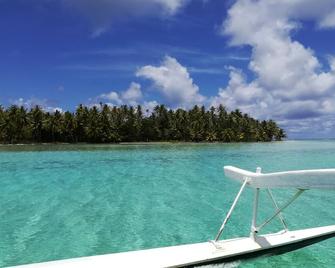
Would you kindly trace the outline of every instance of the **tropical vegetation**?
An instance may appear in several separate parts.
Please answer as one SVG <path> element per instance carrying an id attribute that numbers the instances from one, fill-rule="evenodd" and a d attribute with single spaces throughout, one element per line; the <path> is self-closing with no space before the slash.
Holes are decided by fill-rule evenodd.
<path id="1" fill-rule="evenodd" d="M 282 140 L 285 136 L 285 132 L 273 120 L 259 121 L 237 110 L 229 112 L 222 105 L 217 108 L 209 108 L 194 106 L 191 110 L 179 109 L 169 109 L 163 105 L 157 105 L 152 112 L 146 111 L 140 106 L 135 107 L 123 105 L 119 107 L 100 104 L 100 106 L 88 107 L 80 104 L 74 112 L 67 111 L 63 112 L 58 111 L 48 112 L 37 106 L 30 109 L 13 105 L 6 108 L 0 106 L 0 143 L 42 143 L 57 142 L 76 143 L 80 142 L 99 143 L 140 142 L 158 141 L 213 142 L 242 142 Z"/>

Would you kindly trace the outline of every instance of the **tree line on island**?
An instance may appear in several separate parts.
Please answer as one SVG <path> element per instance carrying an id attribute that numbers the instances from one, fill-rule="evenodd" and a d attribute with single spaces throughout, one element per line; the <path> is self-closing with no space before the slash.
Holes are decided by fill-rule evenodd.
<path id="1" fill-rule="evenodd" d="M 58 111 L 52 112 L 45 111 L 39 106 L 29 109 L 14 105 L 7 108 L 0 106 L 0 143 L 41 143 L 58 142 L 75 143 L 79 142 L 100 143 L 168 141 L 203 142 L 248 142 L 281 140 L 286 137 L 285 132 L 273 120 L 259 121 L 237 110 L 229 112 L 222 105 L 217 108 L 211 107 L 208 111 L 205 107 L 194 106 L 191 110 L 177 109 L 169 109 L 162 105 L 157 105 L 152 112 L 142 110 L 141 106 L 134 107 L 125 105 L 119 107 L 100 104 L 100 106 L 90 107 L 79 105 L 75 112 L 62 112 Z"/>

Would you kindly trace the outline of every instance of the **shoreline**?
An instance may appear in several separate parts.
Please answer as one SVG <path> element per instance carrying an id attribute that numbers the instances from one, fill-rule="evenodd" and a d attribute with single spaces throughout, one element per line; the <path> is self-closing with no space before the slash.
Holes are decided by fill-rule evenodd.
<path id="1" fill-rule="evenodd" d="M 48 146 L 69 145 L 75 145 L 82 146 L 80 145 L 99 146 L 107 146 L 111 145 L 114 146 L 135 145 L 175 145 L 192 144 L 197 145 L 206 144 L 210 145 L 211 144 L 243 144 L 264 143 L 278 143 L 286 141 L 304 141 L 302 140 L 291 140 L 285 139 L 287 140 L 275 141 L 263 141 L 237 142 L 238 141 L 231 142 L 211 142 L 203 141 L 199 142 L 185 141 L 170 141 L 148 142 L 131 142 L 109 143 L 27 143 L 5 144 L 0 144 L 0 147 L 19 146 Z"/>
<path id="2" fill-rule="evenodd" d="M 188 145 L 194 145 L 192 146 L 201 145 L 226 145 L 249 144 L 272 144 L 276 143 L 278 144 L 284 142 L 296 142 L 311 141 L 309 142 L 317 141 L 321 142 L 325 141 L 335 141 L 335 139 L 286 139 L 279 141 L 267 141 L 235 142 L 237 141 L 231 142 L 219 142 L 221 141 L 214 142 L 200 141 L 202 142 L 182 141 L 168 141 L 146 142 L 131 142 L 109 143 L 84 143 L 86 142 L 78 143 L 28 143 L 6 144 L 0 144 L 0 149 L 7 148 L 13 148 L 18 147 L 16 148 L 25 147 L 56 147 L 60 146 L 87 147 L 111 147 L 134 146 L 150 146 L 173 145 L 181 145 L 179 146 Z"/>

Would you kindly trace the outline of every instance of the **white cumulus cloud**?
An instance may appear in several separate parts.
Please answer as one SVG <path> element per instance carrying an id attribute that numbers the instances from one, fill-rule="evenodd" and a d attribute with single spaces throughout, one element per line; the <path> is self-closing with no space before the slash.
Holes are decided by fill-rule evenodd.
<path id="1" fill-rule="evenodd" d="M 143 95 L 140 84 L 132 82 L 129 87 L 129 88 L 123 91 L 119 92 L 113 91 L 106 93 L 101 94 L 97 97 L 89 100 L 90 103 L 89 106 L 99 106 L 99 102 L 112 106 L 129 105 L 133 106 L 142 105 L 142 112 L 147 116 L 151 114 L 154 109 L 159 103 L 155 100 L 144 100 Z"/>
<path id="2" fill-rule="evenodd" d="M 137 105 L 142 98 L 142 96 L 141 85 L 137 83 L 133 82 L 132 82 L 127 90 L 123 91 L 120 93 L 113 91 L 99 95 L 98 97 L 94 99 L 94 102 L 102 101 L 107 103 L 111 105 L 120 105 L 124 104 L 133 106 Z"/>
<path id="3" fill-rule="evenodd" d="M 122 92 L 121 97 L 125 102 L 135 102 L 141 99 L 142 97 L 141 85 L 137 83 L 132 82 L 130 86 L 126 91 Z"/>
<path id="4" fill-rule="evenodd" d="M 11 102 L 13 105 L 22 106 L 28 109 L 35 108 L 33 107 L 38 106 L 45 111 L 48 112 L 52 113 L 57 111 L 62 112 L 63 112 L 63 109 L 59 107 L 54 106 L 54 104 L 52 101 L 45 99 L 41 99 L 33 97 L 31 98 L 26 99 L 24 98 L 19 98 L 15 100 L 11 101 Z"/>
<path id="5" fill-rule="evenodd" d="M 136 72 L 136 76 L 148 79 L 152 81 L 154 85 L 155 89 L 159 91 L 167 101 L 169 105 L 179 107 L 183 107 L 187 108 L 195 104 L 201 104 L 207 99 L 199 93 L 199 88 L 193 81 L 186 67 L 182 66 L 176 59 L 168 56 L 166 56 L 160 66 L 155 66 L 149 65 L 142 67 Z"/>

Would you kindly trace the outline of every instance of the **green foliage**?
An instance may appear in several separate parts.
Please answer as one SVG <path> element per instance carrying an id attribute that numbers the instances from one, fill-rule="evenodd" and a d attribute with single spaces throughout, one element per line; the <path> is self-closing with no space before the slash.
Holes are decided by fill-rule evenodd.
<path id="1" fill-rule="evenodd" d="M 281 140 L 286 137 L 284 130 L 278 127 L 276 123 L 272 120 L 261 122 L 242 113 L 238 109 L 229 113 L 222 105 L 217 108 L 212 107 L 207 111 L 204 106 L 195 106 L 189 110 L 180 109 L 174 110 L 168 109 L 163 105 L 157 105 L 152 112 L 145 117 L 141 106 L 134 107 L 130 106 L 112 107 L 102 104 L 98 106 L 90 107 L 79 105 L 74 113 L 68 111 L 64 113 L 57 111 L 53 113 L 46 112 L 37 106 L 29 110 L 13 105 L 7 108 L 0 107 L 0 143 L 69 142 L 113 143 L 122 142 L 156 141 L 229 142 L 244 142 Z"/>

